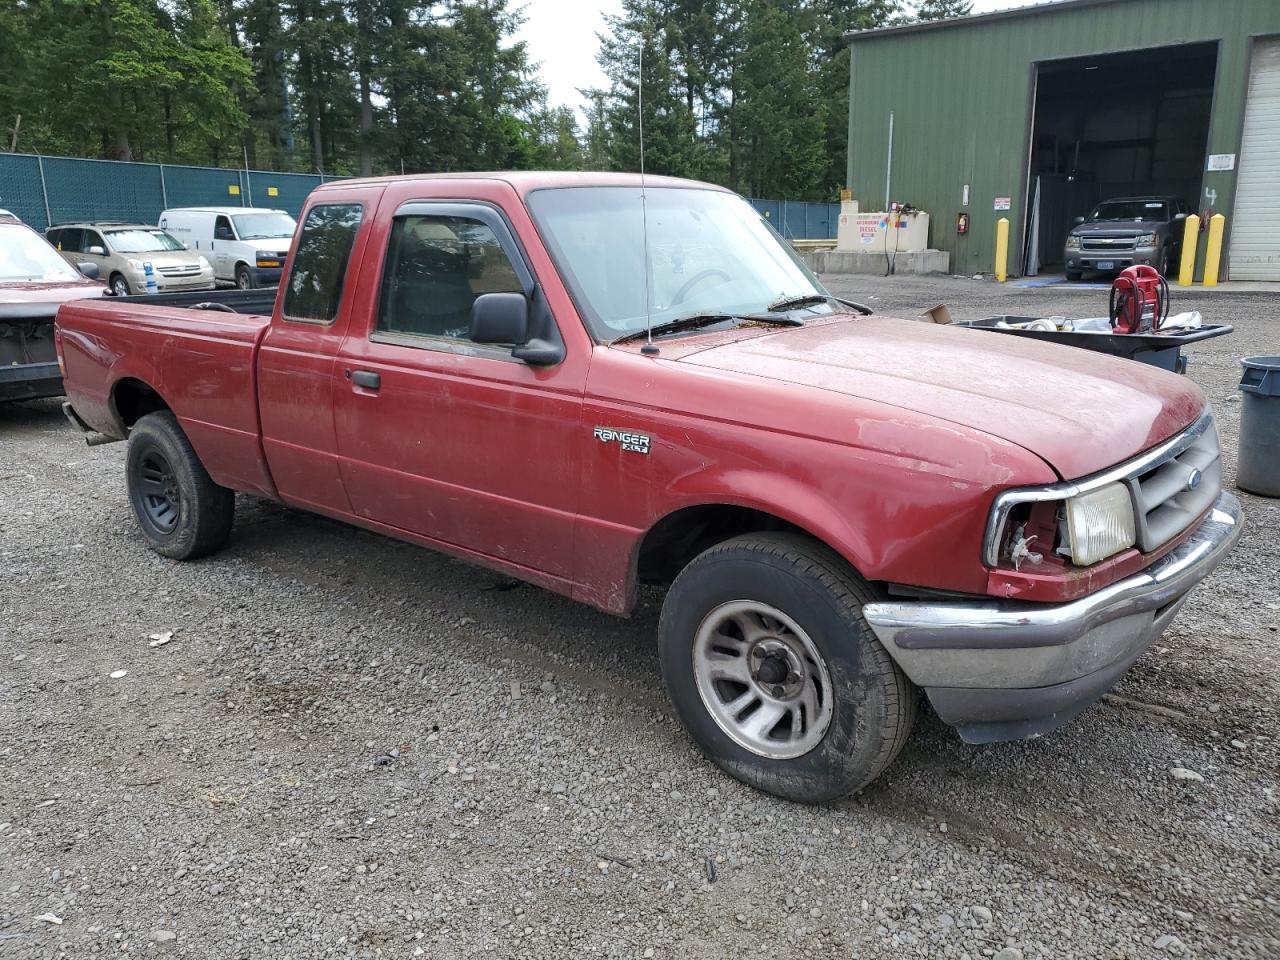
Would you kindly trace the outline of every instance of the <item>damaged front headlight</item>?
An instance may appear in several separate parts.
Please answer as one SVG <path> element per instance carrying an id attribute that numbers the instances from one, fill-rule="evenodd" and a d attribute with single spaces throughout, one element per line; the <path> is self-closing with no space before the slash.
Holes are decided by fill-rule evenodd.
<path id="1" fill-rule="evenodd" d="M 989 526 L 986 562 L 991 566 L 1010 566 L 1020 570 L 1025 562 L 1063 564 L 1067 562 L 1078 567 L 1089 566 L 1136 545 L 1136 525 L 1132 499 L 1127 484 L 1113 482 L 1082 492 L 1061 491 L 1053 488 L 1009 491 L 998 499 Z M 1002 508 L 1001 500 L 1009 504 Z"/>
<path id="2" fill-rule="evenodd" d="M 1068 546 L 1072 563 L 1078 566 L 1089 566 L 1136 544 L 1136 528 L 1131 496 L 1127 486 L 1117 482 L 1068 499 L 1064 502 Z"/>

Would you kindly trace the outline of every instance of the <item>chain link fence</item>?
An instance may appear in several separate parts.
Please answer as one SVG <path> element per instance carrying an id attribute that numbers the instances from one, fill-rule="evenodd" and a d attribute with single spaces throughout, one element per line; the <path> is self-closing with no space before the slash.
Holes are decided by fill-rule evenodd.
<path id="1" fill-rule="evenodd" d="M 836 203 L 757 199 L 753 198 L 749 202 L 771 223 L 775 230 L 787 240 L 836 239 L 840 205 Z"/>
<path id="2" fill-rule="evenodd" d="M 327 178 L 318 175 L 83 159 L 0 153 L 0 208 L 9 210 L 31 226 L 41 231 L 53 224 L 78 221 L 109 220 L 155 223 L 165 208 L 202 205 L 255 206 L 282 209 L 297 217 L 308 194 Z"/>
<path id="3" fill-rule="evenodd" d="M 155 224 L 164 208 L 216 205 L 280 208 L 297 217 L 309 192 L 327 179 L 321 175 L 83 159 L 19 154 L 0 154 L 0 209 L 7 209 L 40 232 L 53 224 L 107 219 Z M 785 239 L 830 239 L 836 236 L 839 204 L 752 198 L 751 203 Z"/>

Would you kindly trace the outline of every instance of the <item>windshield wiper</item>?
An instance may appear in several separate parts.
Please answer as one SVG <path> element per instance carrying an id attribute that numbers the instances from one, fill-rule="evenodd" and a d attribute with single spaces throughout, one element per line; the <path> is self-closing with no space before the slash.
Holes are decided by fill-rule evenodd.
<path id="1" fill-rule="evenodd" d="M 768 323 L 783 326 L 803 326 L 803 321 L 797 318 L 759 314 L 708 313 L 695 314 L 655 324 L 651 328 L 643 329 L 616 338 L 612 343 L 617 344 L 647 337 L 650 333 L 657 335 L 701 327 L 720 322 L 735 321 Z"/>
<path id="2" fill-rule="evenodd" d="M 855 310 L 864 315 L 869 315 L 874 312 L 865 305 L 826 294 L 819 294 L 815 293 L 784 298 L 768 306 L 768 311 L 773 312 L 794 309 L 805 306 L 821 303 L 837 303 Z"/>

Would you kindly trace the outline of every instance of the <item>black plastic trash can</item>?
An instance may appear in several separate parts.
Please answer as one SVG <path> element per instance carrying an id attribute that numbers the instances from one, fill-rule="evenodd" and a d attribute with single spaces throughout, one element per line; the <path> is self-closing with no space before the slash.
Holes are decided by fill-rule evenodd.
<path id="1" fill-rule="evenodd" d="M 1256 356 L 1241 360 L 1244 371 L 1239 388 L 1244 394 L 1240 428 L 1237 484 L 1242 490 L 1269 497 L 1280 497 L 1280 356 Z"/>

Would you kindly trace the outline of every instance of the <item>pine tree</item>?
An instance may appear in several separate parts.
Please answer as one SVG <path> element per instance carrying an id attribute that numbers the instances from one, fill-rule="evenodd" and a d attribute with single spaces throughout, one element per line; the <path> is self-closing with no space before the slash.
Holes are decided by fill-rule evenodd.
<path id="1" fill-rule="evenodd" d="M 919 0 L 915 7 L 915 19 L 923 21 L 946 19 L 970 15 L 972 11 L 972 2 L 968 0 Z"/>

